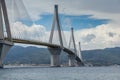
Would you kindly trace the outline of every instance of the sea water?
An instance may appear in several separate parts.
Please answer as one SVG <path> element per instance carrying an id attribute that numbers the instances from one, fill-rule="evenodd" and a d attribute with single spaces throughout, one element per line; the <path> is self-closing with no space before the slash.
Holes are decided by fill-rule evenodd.
<path id="1" fill-rule="evenodd" d="M 6 67 L 8 68 L 0 69 L 0 80 L 120 80 L 120 67 L 11 67 L 13 68 Z"/>

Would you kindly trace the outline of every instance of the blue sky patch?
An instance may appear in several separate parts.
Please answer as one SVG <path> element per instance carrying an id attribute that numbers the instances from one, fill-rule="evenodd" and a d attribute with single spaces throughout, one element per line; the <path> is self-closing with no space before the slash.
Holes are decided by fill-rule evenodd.
<path id="1" fill-rule="evenodd" d="M 59 14 L 60 24 L 61 25 L 63 30 L 68 30 L 72 27 L 76 30 L 90 28 L 92 28 L 102 24 L 106 24 L 111 20 L 107 19 L 99 19 L 91 18 L 92 15 L 88 15 L 76 16 L 65 15 L 61 14 L 60 16 Z M 51 28 L 53 20 L 53 15 L 52 14 L 49 14 L 45 15 L 40 15 L 40 17 L 43 17 L 34 23 L 39 24 L 45 26 L 47 30 L 51 30 Z"/>

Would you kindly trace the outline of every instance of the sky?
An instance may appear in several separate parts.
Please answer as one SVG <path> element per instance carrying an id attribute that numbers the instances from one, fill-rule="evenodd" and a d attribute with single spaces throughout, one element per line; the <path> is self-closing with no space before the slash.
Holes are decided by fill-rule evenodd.
<path id="1" fill-rule="evenodd" d="M 70 30 L 72 26 L 74 28 L 74 32 L 76 44 L 77 48 L 78 46 L 78 42 L 81 42 L 81 46 L 82 50 L 101 49 L 112 47 L 120 47 L 120 22 L 120 0 L 23 0 L 23 2 L 20 0 L 6 0 L 8 11 L 10 22 L 12 26 L 12 30 L 11 30 L 14 37 L 20 36 L 23 35 L 22 38 L 39 40 L 48 42 L 51 28 L 53 19 L 54 9 L 54 5 L 57 4 L 59 9 L 59 14 L 60 24 L 64 33 L 66 40 L 67 43 L 69 43 L 70 35 Z"/>

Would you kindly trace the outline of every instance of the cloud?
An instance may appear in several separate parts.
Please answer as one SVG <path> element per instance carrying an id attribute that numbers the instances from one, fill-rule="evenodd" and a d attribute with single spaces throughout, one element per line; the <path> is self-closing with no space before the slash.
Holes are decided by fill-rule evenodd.
<path id="1" fill-rule="evenodd" d="M 120 1 L 118 0 L 92 0 L 94 1 L 86 0 L 68 0 L 70 1 L 66 0 L 62 1 L 58 0 L 51 0 L 53 1 L 49 0 L 23 0 L 23 2 L 25 5 L 26 9 L 24 7 L 21 3 L 21 0 L 6 0 L 7 4 L 7 5 L 9 9 L 13 7 L 11 6 L 14 6 L 14 10 L 16 7 L 16 12 L 18 7 L 18 11 L 20 9 L 22 9 L 18 12 L 22 13 L 20 12 L 26 12 L 24 11 L 25 9 L 27 14 L 28 13 L 29 13 L 33 20 L 37 20 L 41 18 L 42 16 L 40 15 L 44 14 L 48 14 L 46 13 L 53 14 L 54 10 L 54 5 L 57 4 L 59 5 L 59 13 L 60 13 L 68 15 L 93 15 L 94 18 L 111 19 L 116 21 L 116 18 L 117 20 L 119 15 L 120 17 Z M 15 2 L 17 6 L 17 7 L 15 6 L 13 5 L 16 5 L 11 2 Z"/>
<path id="2" fill-rule="evenodd" d="M 85 29 L 80 30 L 76 31 L 75 30 L 75 35 L 76 43 L 77 45 L 80 40 L 81 42 L 82 48 L 83 50 L 90 49 L 101 49 L 109 47 L 118 47 L 116 46 L 120 47 L 120 41 L 119 41 L 120 39 L 119 34 L 120 36 L 120 31 L 119 33 L 120 27 L 116 26 L 112 24 L 102 24 L 104 25 L 100 25 L 95 28 Z"/>
<path id="3" fill-rule="evenodd" d="M 112 24 L 102 24 L 104 25 L 100 25 L 94 28 L 85 29 L 79 30 L 74 31 L 74 34 L 77 47 L 78 47 L 78 43 L 79 41 L 81 42 L 81 46 L 82 50 L 99 49 L 101 49 L 109 47 L 120 47 L 120 27 L 116 26 Z M 18 22 L 14 23 L 11 27 L 12 35 L 13 37 L 22 39 L 31 40 L 40 41 L 47 42 L 49 41 L 50 33 L 50 32 L 46 30 L 45 26 L 33 24 L 32 26 L 28 26 L 20 22 Z M 67 47 L 69 42 L 70 36 L 70 31 L 62 31 L 64 32 L 64 36 L 65 38 L 63 40 L 67 39 L 66 40 L 67 46 L 64 47 Z"/>
<path id="4" fill-rule="evenodd" d="M 15 22 L 17 23 L 13 23 L 11 26 L 11 29 L 12 35 L 15 39 L 16 38 L 20 39 L 18 38 L 22 39 L 31 40 L 40 41 L 44 41 L 48 42 L 48 40 L 49 32 L 47 32 L 45 27 L 41 25 L 39 25 L 33 24 L 32 26 L 28 26 L 24 24 L 21 22 Z"/>
<path id="5" fill-rule="evenodd" d="M 49 43 L 50 33 L 50 31 L 47 31 L 45 26 L 41 25 L 34 24 L 30 26 L 26 25 L 21 22 L 16 22 L 12 24 L 11 25 L 11 30 L 13 39 L 14 38 L 28 40 L 36 41 L 41 42 L 45 42 Z M 61 31 L 65 33 L 62 33 L 63 42 L 65 47 L 69 47 L 67 45 L 68 43 L 66 42 L 69 42 L 69 38 L 65 39 L 67 37 L 65 35 L 69 36 L 70 34 L 69 33 L 71 32 L 67 31 Z M 60 44 L 58 33 L 58 31 L 54 31 L 53 39 L 52 43 L 55 44 Z"/>
<path id="6" fill-rule="evenodd" d="M 84 42 L 90 42 L 95 38 L 97 37 L 93 34 L 88 34 L 84 37 L 83 38 Z"/>
<path id="7" fill-rule="evenodd" d="M 83 7 L 81 8 L 88 10 L 92 10 L 100 12 L 109 13 L 120 13 L 120 4 L 119 6 L 120 2 L 119 0 L 113 0 L 115 1 L 111 0 L 92 0 L 94 1 L 86 0 L 81 0 L 80 3 L 84 5 L 82 5 Z"/>
<path id="8" fill-rule="evenodd" d="M 117 34 L 115 33 L 109 32 L 108 35 L 111 37 L 113 37 Z"/>

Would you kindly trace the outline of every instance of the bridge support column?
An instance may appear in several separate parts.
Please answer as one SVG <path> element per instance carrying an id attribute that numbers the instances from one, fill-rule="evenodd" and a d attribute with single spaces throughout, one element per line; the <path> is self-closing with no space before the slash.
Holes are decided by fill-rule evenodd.
<path id="1" fill-rule="evenodd" d="M 9 50 L 13 45 L 13 43 L 9 42 L 4 42 L 3 44 L 1 40 L 0 42 L 0 68 L 3 68 L 3 61 L 6 55 Z"/>
<path id="2" fill-rule="evenodd" d="M 0 59 L 0 68 L 3 68 L 3 65 Z"/>
<path id="3" fill-rule="evenodd" d="M 54 67 L 60 67 L 60 54 L 62 50 L 63 49 L 57 48 L 49 48 L 49 50 L 51 54 L 51 66 Z"/>
<path id="4" fill-rule="evenodd" d="M 68 64 L 70 67 L 74 67 L 76 65 L 75 58 L 76 56 L 73 54 L 69 55 L 68 54 L 69 62 L 68 60 Z"/>

